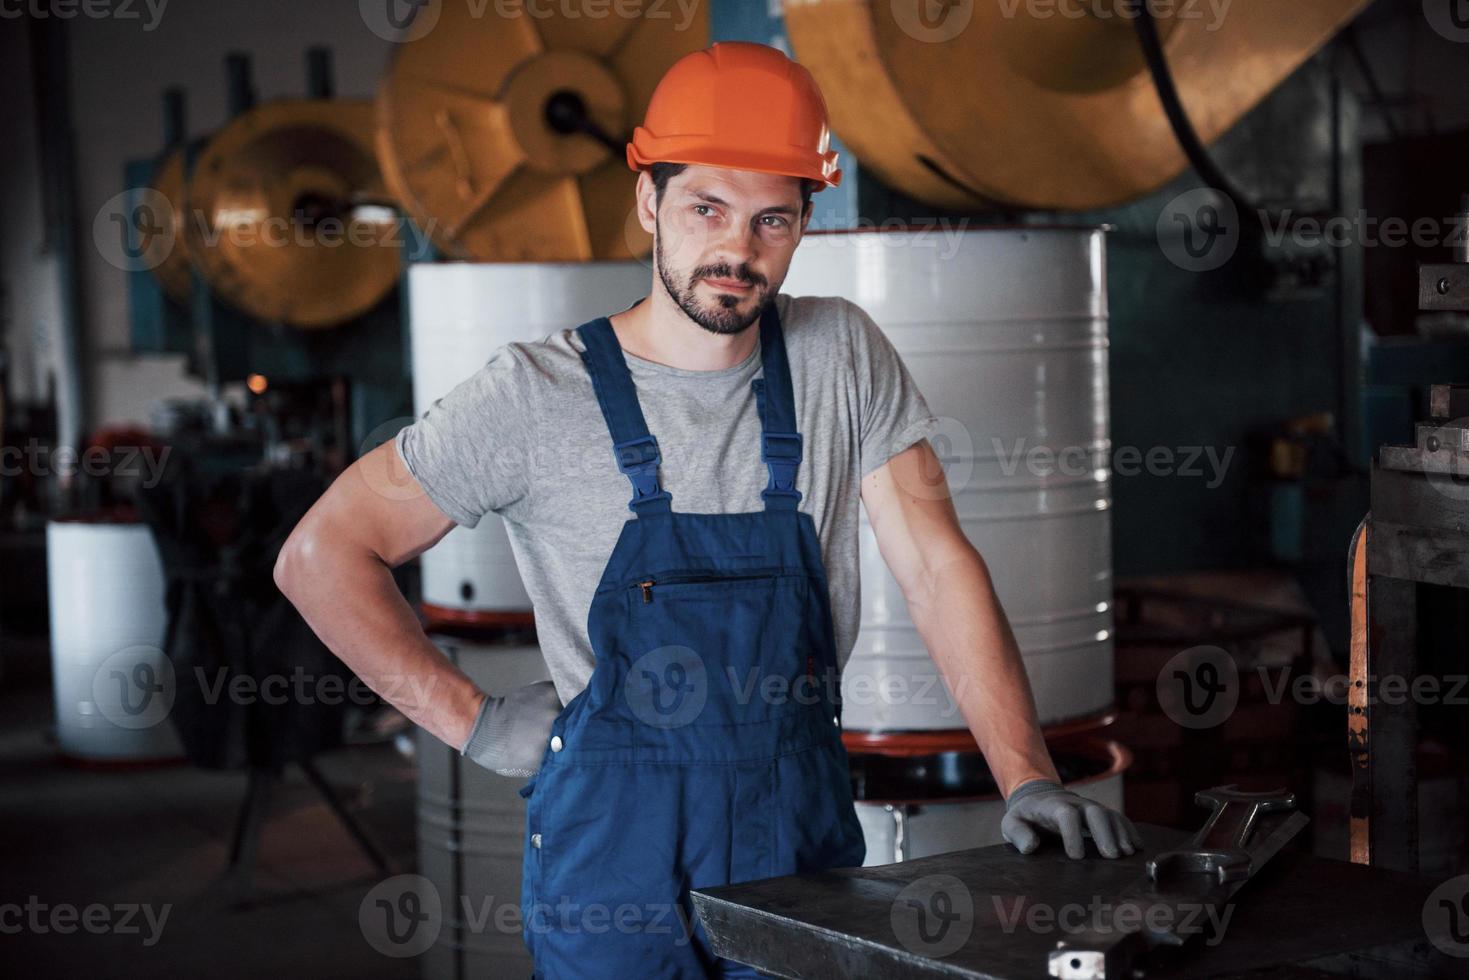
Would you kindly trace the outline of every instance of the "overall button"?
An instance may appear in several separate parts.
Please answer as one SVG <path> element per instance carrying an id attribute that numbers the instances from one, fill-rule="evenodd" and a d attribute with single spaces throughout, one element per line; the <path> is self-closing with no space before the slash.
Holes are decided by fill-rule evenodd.
<path id="1" fill-rule="evenodd" d="M 530 841 L 533 848 L 540 849 L 542 840 L 541 834 L 537 833 L 532 835 Z"/>
<path id="2" fill-rule="evenodd" d="M 562 738 L 558 735 L 553 735 L 550 741 L 550 746 L 553 751 L 558 752 L 562 750 L 564 744 Z"/>

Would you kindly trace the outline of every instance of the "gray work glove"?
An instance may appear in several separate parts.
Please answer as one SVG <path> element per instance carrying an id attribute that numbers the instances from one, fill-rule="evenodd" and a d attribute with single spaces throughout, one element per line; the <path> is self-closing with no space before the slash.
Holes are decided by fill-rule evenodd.
<path id="1" fill-rule="evenodd" d="M 1006 811 L 1001 823 L 1002 836 L 1023 854 L 1030 854 L 1040 843 L 1037 828 L 1061 835 L 1068 858 L 1079 859 L 1085 855 L 1082 830 L 1083 819 L 1102 855 L 1107 858 L 1117 858 L 1119 845 L 1129 855 L 1143 847 L 1141 836 L 1132 822 L 1123 814 L 1065 789 L 1058 783 L 1048 780 L 1035 780 L 1023 784 L 1012 792 L 1006 803 Z"/>
<path id="2" fill-rule="evenodd" d="M 524 777 L 537 773 L 544 754 L 554 721 L 563 708 L 552 682 L 548 680 L 533 683 L 516 689 L 504 696 L 486 696 L 465 745 L 460 749 L 461 754 L 480 765 L 501 775 Z"/>

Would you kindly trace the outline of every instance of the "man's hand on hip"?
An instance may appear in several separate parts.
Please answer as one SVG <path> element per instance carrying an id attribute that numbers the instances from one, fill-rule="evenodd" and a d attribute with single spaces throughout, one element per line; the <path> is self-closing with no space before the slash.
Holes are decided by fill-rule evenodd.
<path id="1" fill-rule="evenodd" d="M 460 753 L 480 765 L 501 775 L 525 777 L 538 772 L 555 719 L 563 708 L 552 682 L 548 680 L 533 683 L 516 689 L 504 696 L 486 696 L 467 740 Z"/>

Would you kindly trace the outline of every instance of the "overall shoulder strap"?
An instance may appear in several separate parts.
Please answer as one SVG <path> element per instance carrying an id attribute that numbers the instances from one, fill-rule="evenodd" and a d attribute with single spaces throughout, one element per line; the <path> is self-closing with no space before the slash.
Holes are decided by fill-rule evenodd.
<path id="1" fill-rule="evenodd" d="M 803 439 L 797 430 L 794 400 L 788 358 L 774 296 L 763 312 L 760 323 L 763 377 L 753 381 L 762 428 L 760 459 L 768 465 L 769 482 L 762 494 L 766 510 L 795 510 L 803 494 L 795 486 L 798 469 L 803 456 Z"/>
<path id="2" fill-rule="evenodd" d="M 613 451 L 620 471 L 628 477 L 634 490 L 628 508 L 640 516 L 653 513 L 665 513 L 671 511 L 671 495 L 659 486 L 658 469 L 661 458 L 656 438 L 649 433 L 623 353 L 609 319 L 602 317 L 579 326 L 577 331 L 586 349 L 580 353 L 590 375 L 594 390 L 613 442 Z"/>

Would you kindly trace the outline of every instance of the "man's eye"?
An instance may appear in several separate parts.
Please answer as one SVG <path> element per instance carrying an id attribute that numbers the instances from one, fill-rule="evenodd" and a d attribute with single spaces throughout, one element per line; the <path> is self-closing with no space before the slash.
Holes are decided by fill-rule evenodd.
<path id="1" fill-rule="evenodd" d="M 704 213 L 707 211 L 713 212 L 709 205 L 698 204 L 693 206 L 695 211 L 701 215 L 699 216 L 708 216 Z"/>
<path id="2" fill-rule="evenodd" d="M 778 215 L 768 215 L 763 219 L 772 223 L 768 227 L 779 228 L 785 227 L 787 223 L 785 219 Z"/>

